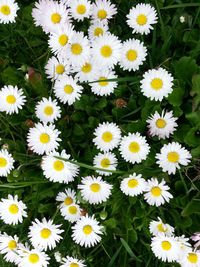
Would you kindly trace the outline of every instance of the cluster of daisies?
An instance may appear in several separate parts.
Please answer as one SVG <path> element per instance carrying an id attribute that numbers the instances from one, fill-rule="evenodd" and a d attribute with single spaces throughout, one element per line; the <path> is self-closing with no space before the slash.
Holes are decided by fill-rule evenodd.
<path id="1" fill-rule="evenodd" d="M 189 242 L 189 238 L 187 238 L 183 235 L 184 236 L 175 236 L 174 232 L 174 228 L 168 224 L 163 222 L 159 217 L 157 221 L 151 221 L 149 226 L 150 232 L 152 236 L 151 244 L 151 248 L 156 257 L 165 262 L 175 262 L 179 263 L 183 267 L 200 267 L 200 251 L 195 248 L 193 248 Z"/>

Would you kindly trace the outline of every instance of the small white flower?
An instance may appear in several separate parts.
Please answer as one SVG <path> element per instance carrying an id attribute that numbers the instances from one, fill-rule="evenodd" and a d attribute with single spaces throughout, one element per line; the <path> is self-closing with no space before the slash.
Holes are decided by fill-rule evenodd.
<path id="1" fill-rule="evenodd" d="M 184 253 L 184 254 L 179 262 L 181 265 L 181 267 L 200 267 L 200 252 L 198 251 L 192 251 L 191 249 L 191 251 Z"/>
<path id="2" fill-rule="evenodd" d="M 4 259 L 8 262 L 15 263 L 16 265 L 19 261 L 19 257 L 17 253 L 16 252 L 17 249 L 19 244 L 18 243 L 19 239 L 16 235 L 12 237 L 13 236 L 10 236 L 5 233 L 1 234 L 0 235 L 0 254 L 4 255 Z"/>
<path id="3" fill-rule="evenodd" d="M 89 18 L 91 14 L 92 8 L 91 2 L 87 0 L 72 0 L 74 1 L 70 1 L 69 5 L 69 9 L 73 18 L 74 19 L 78 21 L 82 21 L 86 18 Z"/>
<path id="4" fill-rule="evenodd" d="M 70 205 L 74 203 L 76 203 L 76 192 L 73 190 L 69 188 L 67 190 L 66 188 L 64 192 L 59 192 L 56 198 L 56 201 L 61 202 L 61 206 L 66 206 Z"/>
<path id="5" fill-rule="evenodd" d="M 11 171 L 14 167 L 14 160 L 12 156 L 6 149 L 2 149 L 1 151 L 0 149 L 0 177 L 5 176 L 7 176 Z"/>
<path id="6" fill-rule="evenodd" d="M 66 220 L 72 223 L 77 221 L 80 218 L 81 214 L 81 210 L 79 205 L 72 203 L 74 204 L 69 205 L 61 206 L 60 210 L 61 214 L 64 218 Z"/>
<path id="7" fill-rule="evenodd" d="M 86 267 L 86 265 L 85 265 L 83 260 L 79 260 L 79 259 L 67 256 L 67 257 L 62 259 L 62 261 L 63 261 L 61 266 L 59 267 Z"/>
<path id="8" fill-rule="evenodd" d="M 167 236 L 172 236 L 174 233 L 174 228 L 168 224 L 167 223 L 163 223 L 161 219 L 160 220 L 159 216 L 157 221 L 153 220 L 151 221 L 149 226 L 150 232 L 153 236 L 156 236 L 160 234 L 163 234 Z"/>
<path id="9" fill-rule="evenodd" d="M 45 72 L 47 75 L 47 77 L 53 81 L 54 80 L 56 80 L 61 77 L 64 76 L 68 75 L 70 70 L 70 64 L 68 60 L 68 59 L 61 57 L 56 58 L 56 57 L 52 56 L 48 61 L 45 67 Z"/>
<path id="10" fill-rule="evenodd" d="M 120 188 L 123 193 L 128 196 L 132 196 L 130 197 L 136 196 L 143 193 L 145 189 L 146 183 L 147 182 L 143 179 L 141 174 L 137 175 L 136 173 L 131 174 L 133 175 L 129 175 L 129 177 L 125 178 L 121 181 Z"/>
<path id="11" fill-rule="evenodd" d="M 117 164 L 117 159 L 115 155 L 115 154 L 108 152 L 104 153 L 98 153 L 94 158 L 93 163 L 94 167 L 109 170 L 110 172 L 106 171 L 108 172 L 97 170 L 96 171 L 97 173 L 101 175 L 108 176 L 112 175 L 112 171 L 115 170 L 116 170 Z"/>
<path id="12" fill-rule="evenodd" d="M 100 36 L 103 35 L 108 32 L 108 25 L 104 22 L 100 21 L 96 20 L 98 21 L 94 20 L 96 21 L 92 21 L 92 23 L 88 29 L 89 40 L 92 42 L 93 41 Z"/>
<path id="13" fill-rule="evenodd" d="M 106 22 L 110 19 L 117 13 L 117 9 L 115 5 L 113 4 L 108 0 L 96 0 L 94 4 L 93 3 L 92 16 L 95 21 L 101 20 L 100 21 Z"/>
<path id="14" fill-rule="evenodd" d="M 33 250 L 29 250 L 27 249 L 23 248 L 19 250 L 20 261 L 18 266 L 21 267 L 45 267 L 49 266 L 49 261 L 50 259 L 47 254 L 43 252 L 37 248 L 31 249 Z"/>
<path id="15" fill-rule="evenodd" d="M 181 23 L 184 23 L 185 21 L 185 17 L 184 16 L 180 16 L 180 18 L 179 18 Z"/>
<path id="16" fill-rule="evenodd" d="M 1 0 L 0 3 L 0 23 L 7 24 L 7 23 L 11 23 L 15 22 L 17 16 L 17 12 L 19 9 L 19 7 L 17 3 L 13 0 Z"/>

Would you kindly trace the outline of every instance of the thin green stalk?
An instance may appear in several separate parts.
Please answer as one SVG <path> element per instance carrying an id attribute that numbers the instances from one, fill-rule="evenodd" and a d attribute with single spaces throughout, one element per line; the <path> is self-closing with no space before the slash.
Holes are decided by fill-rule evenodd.
<path id="1" fill-rule="evenodd" d="M 165 7 L 160 8 L 163 10 L 177 8 L 192 7 L 199 7 L 200 5 L 200 3 L 186 3 L 182 4 L 178 4 L 172 5 Z"/>
<path id="2" fill-rule="evenodd" d="M 188 193 L 188 189 L 183 176 L 182 175 L 181 171 L 179 168 L 179 172 L 181 180 L 184 186 L 184 188 L 186 192 L 187 195 Z"/>

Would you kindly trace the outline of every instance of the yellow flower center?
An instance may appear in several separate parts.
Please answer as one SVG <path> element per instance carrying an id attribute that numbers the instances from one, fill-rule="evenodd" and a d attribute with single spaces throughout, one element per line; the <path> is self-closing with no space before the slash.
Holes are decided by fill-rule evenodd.
<path id="1" fill-rule="evenodd" d="M 102 168 L 108 168 L 110 165 L 110 160 L 107 158 L 105 158 L 101 160 L 101 164 L 100 162 Z"/>
<path id="2" fill-rule="evenodd" d="M 168 241 L 162 241 L 161 245 L 164 251 L 165 250 L 167 251 L 170 250 L 172 246 L 170 242 Z"/>
<path id="3" fill-rule="evenodd" d="M 75 263 L 72 263 L 68 266 L 71 267 L 79 267 L 79 264 Z"/>
<path id="4" fill-rule="evenodd" d="M 35 264 L 39 262 L 39 256 L 36 254 L 30 254 L 29 257 L 29 261 L 33 264 Z"/>
<path id="5" fill-rule="evenodd" d="M 44 109 L 44 111 L 45 115 L 50 116 L 54 113 L 52 112 L 54 111 L 52 106 L 46 106 Z"/>
<path id="6" fill-rule="evenodd" d="M 146 24 L 147 22 L 147 16 L 143 14 L 140 14 L 137 18 L 136 20 L 139 25 L 142 26 Z"/>
<path id="7" fill-rule="evenodd" d="M 139 152 L 140 150 L 140 145 L 136 142 L 131 142 L 129 146 L 129 148 L 130 152 L 135 153 Z"/>
<path id="8" fill-rule="evenodd" d="M 62 171 L 64 168 L 64 163 L 62 161 L 58 160 L 56 160 L 53 165 L 53 168 L 57 171 Z"/>
<path id="9" fill-rule="evenodd" d="M 91 226 L 89 225 L 85 225 L 83 228 L 83 230 L 84 234 L 88 235 L 92 233 L 93 230 Z"/>
<path id="10" fill-rule="evenodd" d="M 157 119 L 156 124 L 157 127 L 160 128 L 165 128 L 166 124 L 166 121 L 165 120 L 160 118 L 161 119 Z"/>
<path id="11" fill-rule="evenodd" d="M 10 240 L 8 244 L 8 248 L 11 250 L 12 250 L 17 248 L 17 244 L 15 240 Z"/>
<path id="12" fill-rule="evenodd" d="M 133 188 L 137 187 L 139 183 L 138 182 L 136 179 L 130 179 L 128 182 L 128 187 Z"/>
<path id="13" fill-rule="evenodd" d="M 2 14 L 3 14 L 7 16 L 11 13 L 10 7 L 8 5 L 4 5 L 2 6 L 1 6 L 0 10 Z"/>
<path id="14" fill-rule="evenodd" d="M 40 233 L 41 237 L 45 239 L 49 238 L 51 235 L 51 230 L 47 229 L 49 228 L 45 228 L 41 230 Z"/>
<path id="15" fill-rule="evenodd" d="M 92 192 L 96 193 L 100 191 L 101 187 L 98 183 L 94 183 L 90 185 L 90 188 Z"/>
<path id="16" fill-rule="evenodd" d="M 11 204 L 9 207 L 9 212 L 12 214 L 17 214 L 19 210 L 18 206 L 15 204 Z"/>
<path id="17" fill-rule="evenodd" d="M 98 27 L 96 28 L 95 28 L 94 32 L 94 36 L 100 37 L 98 36 L 103 35 L 104 32 L 102 28 Z"/>
<path id="18" fill-rule="evenodd" d="M 77 13 L 81 14 L 82 15 L 86 13 L 86 6 L 81 4 L 82 5 L 78 5 L 77 8 Z"/>
<path id="19" fill-rule="evenodd" d="M 167 156 L 169 162 L 173 163 L 177 163 L 179 160 L 179 154 L 176 152 L 169 152 Z"/>
<path id="20" fill-rule="evenodd" d="M 56 24 L 60 23 L 61 19 L 61 15 L 57 13 L 53 13 L 51 17 L 51 21 L 55 24 Z"/>
<path id="21" fill-rule="evenodd" d="M 110 132 L 105 132 L 102 134 L 102 138 L 104 142 L 111 142 L 113 139 L 113 134 Z"/>
<path id="22" fill-rule="evenodd" d="M 65 68 L 62 64 L 58 64 L 60 65 L 57 65 L 55 70 L 57 74 L 63 74 L 64 70 L 65 72 Z"/>
<path id="23" fill-rule="evenodd" d="M 82 66 L 81 70 L 83 71 L 81 72 L 87 73 L 91 72 L 92 69 L 92 65 L 90 63 L 86 63 L 86 64 Z"/>
<path id="24" fill-rule="evenodd" d="M 197 263 L 198 259 L 198 257 L 196 253 L 189 253 L 187 258 L 190 263 Z"/>
<path id="25" fill-rule="evenodd" d="M 64 88 L 64 92 L 67 94 L 72 94 L 74 90 L 72 86 L 70 85 L 66 85 Z"/>
<path id="26" fill-rule="evenodd" d="M 61 46 L 65 46 L 68 42 L 68 36 L 65 34 L 63 34 L 59 36 L 59 40 L 58 40 Z"/>
<path id="27" fill-rule="evenodd" d="M 80 55 L 82 53 L 82 49 L 83 50 L 81 45 L 77 43 L 73 44 L 71 46 L 71 52 L 75 55 Z"/>
<path id="28" fill-rule="evenodd" d="M 50 140 L 50 136 L 46 133 L 42 133 L 40 136 L 40 142 L 44 144 L 48 143 Z"/>
<path id="29" fill-rule="evenodd" d="M 16 101 L 16 97 L 13 95 L 9 95 L 6 97 L 6 101 L 10 104 L 14 104 Z"/>
<path id="30" fill-rule="evenodd" d="M 99 80 L 103 80 L 99 82 L 99 85 L 103 87 L 108 85 L 108 82 L 104 80 L 108 80 L 107 79 L 106 77 L 100 77 Z"/>
<path id="31" fill-rule="evenodd" d="M 156 187 L 152 187 L 151 192 L 153 196 L 158 197 L 161 195 L 162 191 L 158 186 L 154 186 Z"/>
<path id="32" fill-rule="evenodd" d="M 105 19 L 107 16 L 107 12 L 103 9 L 102 9 L 98 11 L 97 15 L 99 19 Z"/>
<path id="33" fill-rule="evenodd" d="M 101 49 L 101 54 L 102 56 L 107 58 L 111 56 L 112 54 L 112 48 L 108 45 L 104 45 Z"/>
<path id="34" fill-rule="evenodd" d="M 7 163 L 7 160 L 5 158 L 1 157 L 0 158 L 0 168 L 2 168 L 6 167 Z"/>
<path id="35" fill-rule="evenodd" d="M 70 214 L 74 214 L 73 215 L 77 213 L 77 207 L 75 206 L 70 206 L 68 210 Z"/>
<path id="36" fill-rule="evenodd" d="M 72 198 L 70 197 L 66 197 L 64 201 L 64 204 L 67 206 L 72 204 L 73 202 Z"/>
<path id="37" fill-rule="evenodd" d="M 138 55 L 137 56 L 137 51 L 130 49 L 132 50 L 127 51 L 126 56 L 129 61 L 135 61 L 137 59 Z"/>
<path id="38" fill-rule="evenodd" d="M 162 223 L 161 223 L 157 225 L 157 228 L 159 232 L 166 232 L 168 230 L 164 228 Z"/>
<path id="39" fill-rule="evenodd" d="M 152 89 L 157 90 L 158 90 L 162 89 L 163 85 L 163 83 L 162 79 L 158 78 L 154 78 L 151 82 L 151 85 Z"/>

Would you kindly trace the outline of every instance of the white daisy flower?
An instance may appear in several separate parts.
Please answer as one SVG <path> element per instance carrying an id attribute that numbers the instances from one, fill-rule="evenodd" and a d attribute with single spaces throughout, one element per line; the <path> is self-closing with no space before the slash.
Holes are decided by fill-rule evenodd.
<path id="1" fill-rule="evenodd" d="M 169 202 L 172 197 L 173 199 L 173 197 L 168 191 L 170 188 L 167 186 L 165 180 L 164 182 L 164 178 L 159 184 L 159 182 L 156 178 L 152 178 L 146 181 L 146 185 L 144 197 L 148 204 L 154 206 L 154 205 L 158 207 L 166 202 Z"/>
<path id="2" fill-rule="evenodd" d="M 22 89 L 18 89 L 18 87 L 17 86 L 7 85 L 9 86 L 4 86 L 0 91 L 0 96 L 1 102 L 0 111 L 6 112 L 6 114 L 9 114 L 18 113 L 20 108 L 21 110 L 26 101 Z"/>
<path id="3" fill-rule="evenodd" d="M 128 135 L 123 137 L 120 143 L 120 147 L 119 148 L 121 155 L 125 161 L 132 163 L 140 163 L 141 161 L 146 159 L 148 154 L 149 154 L 150 148 L 150 147 L 147 142 L 145 137 L 141 136 L 140 133 L 136 132 L 137 133 L 128 133 Z"/>
<path id="4" fill-rule="evenodd" d="M 90 1 L 86 0 L 73 0 L 75 1 L 70 1 L 69 5 L 69 9 L 73 18 L 74 19 L 78 21 L 83 21 L 85 18 L 89 18 L 91 14 L 91 10 L 92 6 Z"/>
<path id="5" fill-rule="evenodd" d="M 181 265 L 181 267 L 200 267 L 200 252 L 198 251 L 191 251 L 193 250 L 190 251 L 183 254 L 185 255 L 182 255 L 181 260 L 179 262 Z"/>
<path id="6" fill-rule="evenodd" d="M 45 13 L 45 9 L 50 5 L 52 1 L 50 0 L 39 0 L 39 2 L 35 2 L 35 6 L 32 10 L 32 15 L 34 22 L 35 25 L 38 26 L 42 26 L 42 19 Z"/>
<path id="7" fill-rule="evenodd" d="M 0 215 L 1 221 L 2 219 L 5 224 L 15 225 L 19 223 L 22 223 L 23 219 L 23 217 L 27 217 L 27 213 L 26 210 L 27 208 L 25 204 L 20 200 L 19 202 L 17 194 L 13 197 L 14 196 L 10 195 L 9 194 L 7 199 L 2 198 L 0 202 Z"/>
<path id="8" fill-rule="evenodd" d="M 5 233 L 1 234 L 0 235 L 0 254 L 4 255 L 4 257 L 5 261 L 17 264 L 19 262 L 19 258 L 17 252 L 16 254 L 17 247 L 18 249 L 18 244 L 19 238 L 15 235 L 14 237 L 10 236 Z"/>
<path id="9" fill-rule="evenodd" d="M 127 24 L 133 29 L 132 32 L 135 33 L 146 34 L 147 36 L 153 28 L 153 26 L 152 25 L 157 23 L 157 14 L 155 8 L 153 7 L 149 4 L 145 4 L 141 3 L 142 4 L 138 4 L 134 7 L 132 7 L 127 16 Z"/>
<path id="10" fill-rule="evenodd" d="M 50 34 L 49 37 L 48 44 L 53 54 L 61 57 L 64 58 L 66 57 L 67 49 L 69 46 L 69 44 L 74 34 L 74 31 L 72 26 L 70 25 L 72 24 L 66 24 L 62 27 L 58 28 L 58 30 L 54 33 Z"/>
<path id="11" fill-rule="evenodd" d="M 79 259 L 67 256 L 67 257 L 62 259 L 62 261 L 63 261 L 61 266 L 59 267 L 86 267 L 86 265 L 85 265 L 83 260 L 79 260 Z"/>
<path id="12" fill-rule="evenodd" d="M 0 3 L 0 23 L 6 24 L 8 23 L 12 23 L 16 21 L 17 13 L 17 12 L 19 9 L 19 7 L 17 3 L 13 0 L 1 0 Z"/>
<path id="13" fill-rule="evenodd" d="M 107 153 L 98 153 L 94 158 L 93 163 L 94 167 L 103 169 L 111 171 L 111 172 L 107 172 L 98 170 L 96 170 L 97 173 L 101 175 L 108 176 L 112 175 L 112 172 L 116 170 L 117 164 L 118 163 L 115 154 L 114 154 L 110 152 L 105 152 Z"/>
<path id="14" fill-rule="evenodd" d="M 102 35 L 103 35 L 108 32 L 109 29 L 107 24 L 105 22 L 96 20 L 95 21 L 94 20 L 88 29 L 89 40 L 92 41 Z"/>
<path id="15" fill-rule="evenodd" d="M 66 159 L 66 160 L 70 159 L 70 155 L 66 153 L 64 149 L 61 153 L 55 152 L 50 153 L 42 158 L 41 167 L 43 171 L 44 176 L 48 179 L 53 182 L 56 182 L 68 184 L 69 182 L 73 181 L 75 177 L 79 174 L 79 167 L 76 165 L 66 161 L 59 159 L 55 158 L 57 157 L 61 157 Z"/>
<path id="16" fill-rule="evenodd" d="M 97 148 L 104 152 L 107 152 L 117 147 L 118 147 L 121 137 L 121 132 L 120 128 L 114 123 L 104 122 L 103 123 L 98 125 L 98 126 L 95 130 L 94 134 L 95 138 L 94 137 L 93 141 Z"/>
<path id="17" fill-rule="evenodd" d="M 83 65 L 79 66 L 74 66 L 76 67 L 72 68 L 74 73 L 76 73 L 75 78 L 79 80 L 81 82 L 91 82 L 95 80 L 96 73 L 98 68 L 97 67 L 94 63 L 92 58 L 91 57 L 88 61 L 83 63 Z"/>
<path id="18" fill-rule="evenodd" d="M 72 238 L 75 243 L 85 247 L 92 247 L 94 246 L 101 241 L 101 238 L 103 227 L 99 225 L 99 223 L 94 217 L 94 216 L 91 217 L 87 215 L 81 217 L 72 228 Z"/>
<path id="19" fill-rule="evenodd" d="M 66 56 L 68 57 L 70 62 L 71 62 L 72 66 L 81 66 L 86 62 L 89 60 L 90 54 L 90 47 L 88 39 L 86 36 L 84 36 L 83 32 L 76 32 L 73 36 L 71 40 L 70 44 L 68 47 Z"/>
<path id="20" fill-rule="evenodd" d="M 143 63 L 146 59 L 147 54 L 147 50 L 143 43 L 136 39 L 130 39 L 122 43 L 121 51 L 120 55 L 121 54 L 120 62 L 119 63 L 123 70 L 134 71 L 138 70 L 139 68 Z"/>
<path id="21" fill-rule="evenodd" d="M 162 139 L 169 138 L 170 134 L 173 134 L 176 129 L 177 125 L 176 120 L 179 118 L 173 117 L 173 113 L 172 111 L 168 112 L 166 112 L 163 110 L 161 114 L 161 116 L 157 111 L 152 115 L 151 115 L 147 121 L 149 130 L 151 136 L 158 136 L 159 139 Z"/>
<path id="22" fill-rule="evenodd" d="M 157 221 L 153 220 L 151 221 L 149 226 L 150 232 L 153 236 L 156 236 L 160 234 L 164 234 L 166 236 L 173 236 L 174 232 L 174 228 L 168 224 L 167 223 L 163 223 L 161 219 L 160 220 L 159 216 Z"/>
<path id="23" fill-rule="evenodd" d="M 180 169 L 182 167 L 179 165 L 187 166 L 192 156 L 191 156 L 190 152 L 183 147 L 177 142 L 171 142 L 173 143 L 166 144 L 162 147 L 160 153 L 157 153 L 156 156 L 157 161 L 156 162 L 163 171 L 164 172 L 168 172 L 168 174 L 174 174 L 176 173 L 176 169 Z"/>
<path id="24" fill-rule="evenodd" d="M 83 87 L 79 85 L 78 86 L 78 81 L 77 79 L 70 76 L 64 76 L 56 80 L 56 81 L 54 85 L 54 92 L 56 96 L 61 102 L 65 104 L 72 105 L 75 101 L 80 99 L 83 89 Z"/>
<path id="25" fill-rule="evenodd" d="M 160 259 L 165 262 L 170 262 L 177 261 L 179 254 L 179 248 L 178 244 L 174 236 L 169 237 L 160 234 L 160 235 L 157 236 L 152 238 L 151 247 L 152 250 L 155 255 L 158 259 Z"/>
<path id="26" fill-rule="evenodd" d="M 74 203 L 70 205 L 61 206 L 60 210 L 61 214 L 64 218 L 66 220 L 72 223 L 77 221 L 81 216 L 81 210 L 79 205 Z"/>
<path id="27" fill-rule="evenodd" d="M 130 177 L 125 178 L 121 181 L 120 188 L 123 193 L 128 196 L 132 196 L 130 197 L 136 196 L 143 193 L 145 190 L 146 182 L 142 176 L 141 174 L 132 173 L 134 174 L 130 175 L 128 176 Z"/>
<path id="28" fill-rule="evenodd" d="M 35 108 L 35 110 L 37 118 L 39 118 L 41 122 L 48 123 L 48 122 L 52 123 L 56 120 L 61 117 L 61 110 L 56 100 L 52 100 L 50 96 L 49 99 L 45 98 L 42 98 L 42 100 L 38 102 Z"/>
<path id="29" fill-rule="evenodd" d="M 115 88 L 119 85 L 118 84 L 117 81 L 108 81 L 106 80 L 112 79 L 116 79 L 117 77 L 117 76 L 114 71 L 107 69 L 99 69 L 94 76 L 94 81 L 98 81 L 99 82 L 90 83 L 91 89 L 92 92 L 97 95 L 103 96 L 107 96 L 113 93 Z"/>
<path id="30" fill-rule="evenodd" d="M 82 177 L 81 184 L 78 185 L 78 189 L 80 189 L 81 194 L 84 200 L 88 201 L 91 204 L 99 204 L 103 202 L 107 201 L 111 194 L 112 187 L 113 186 L 108 183 L 102 180 L 102 177 L 95 177 L 87 176 L 83 178 Z"/>
<path id="31" fill-rule="evenodd" d="M 52 80 L 56 80 L 61 77 L 69 74 L 70 70 L 70 65 L 69 60 L 63 57 L 59 57 L 57 58 L 53 56 L 48 61 L 45 67 L 45 72 L 48 78 Z"/>
<path id="32" fill-rule="evenodd" d="M 179 259 L 178 262 L 182 260 L 182 259 L 187 253 L 192 251 L 191 244 L 187 241 L 189 241 L 189 238 L 187 238 L 183 235 L 181 236 L 175 237 L 175 238 L 178 243 L 180 251 L 179 255 Z"/>
<path id="33" fill-rule="evenodd" d="M 7 176 L 11 171 L 14 167 L 14 160 L 12 156 L 7 150 L 3 149 L 1 150 L 0 151 L 0 177 L 5 176 Z"/>
<path id="34" fill-rule="evenodd" d="M 121 44 L 120 40 L 114 35 L 109 33 L 105 33 L 105 34 L 100 36 L 93 41 L 92 46 L 91 53 L 97 66 L 99 66 L 109 68 L 113 68 L 118 62 L 120 60 Z"/>
<path id="35" fill-rule="evenodd" d="M 61 202 L 61 205 L 59 206 L 68 206 L 72 204 L 76 203 L 76 192 L 72 189 L 68 188 L 67 190 L 66 188 L 64 192 L 59 192 L 56 198 L 56 201 Z"/>
<path id="36" fill-rule="evenodd" d="M 60 234 L 65 231 L 63 230 L 61 230 L 60 227 L 62 225 L 55 225 L 52 220 L 47 221 L 46 218 L 43 218 L 41 222 L 37 219 L 35 219 L 35 220 L 29 228 L 29 231 L 28 236 L 33 247 L 36 247 L 42 250 L 53 249 L 56 247 L 56 243 L 58 243 L 62 238 Z"/>
<path id="37" fill-rule="evenodd" d="M 60 133 L 55 127 L 53 124 L 47 125 L 48 124 L 36 123 L 34 127 L 29 129 L 28 135 L 27 137 L 28 147 L 36 153 L 40 155 L 44 154 L 45 153 L 49 153 L 57 149 L 59 145 L 58 142 L 62 140 L 58 137 Z"/>
<path id="38" fill-rule="evenodd" d="M 41 251 L 37 248 L 35 248 L 31 250 L 23 249 L 22 249 L 18 251 L 20 256 L 20 261 L 18 265 L 20 267 L 45 267 L 49 266 L 49 261 L 50 259 L 47 254 Z"/>
<path id="39" fill-rule="evenodd" d="M 162 101 L 163 98 L 168 96 L 173 90 L 172 88 L 173 84 L 173 78 L 171 74 L 164 69 L 163 68 L 160 68 L 156 69 L 148 70 L 148 71 L 144 73 L 143 78 L 141 82 L 141 90 L 143 94 L 144 95 L 152 100 L 161 101 Z"/>
<path id="40" fill-rule="evenodd" d="M 108 0 L 96 0 L 94 4 L 93 3 L 92 16 L 95 21 L 97 20 L 104 21 L 108 22 L 106 21 L 110 19 L 117 13 L 117 9 L 115 5 L 113 4 Z"/>

